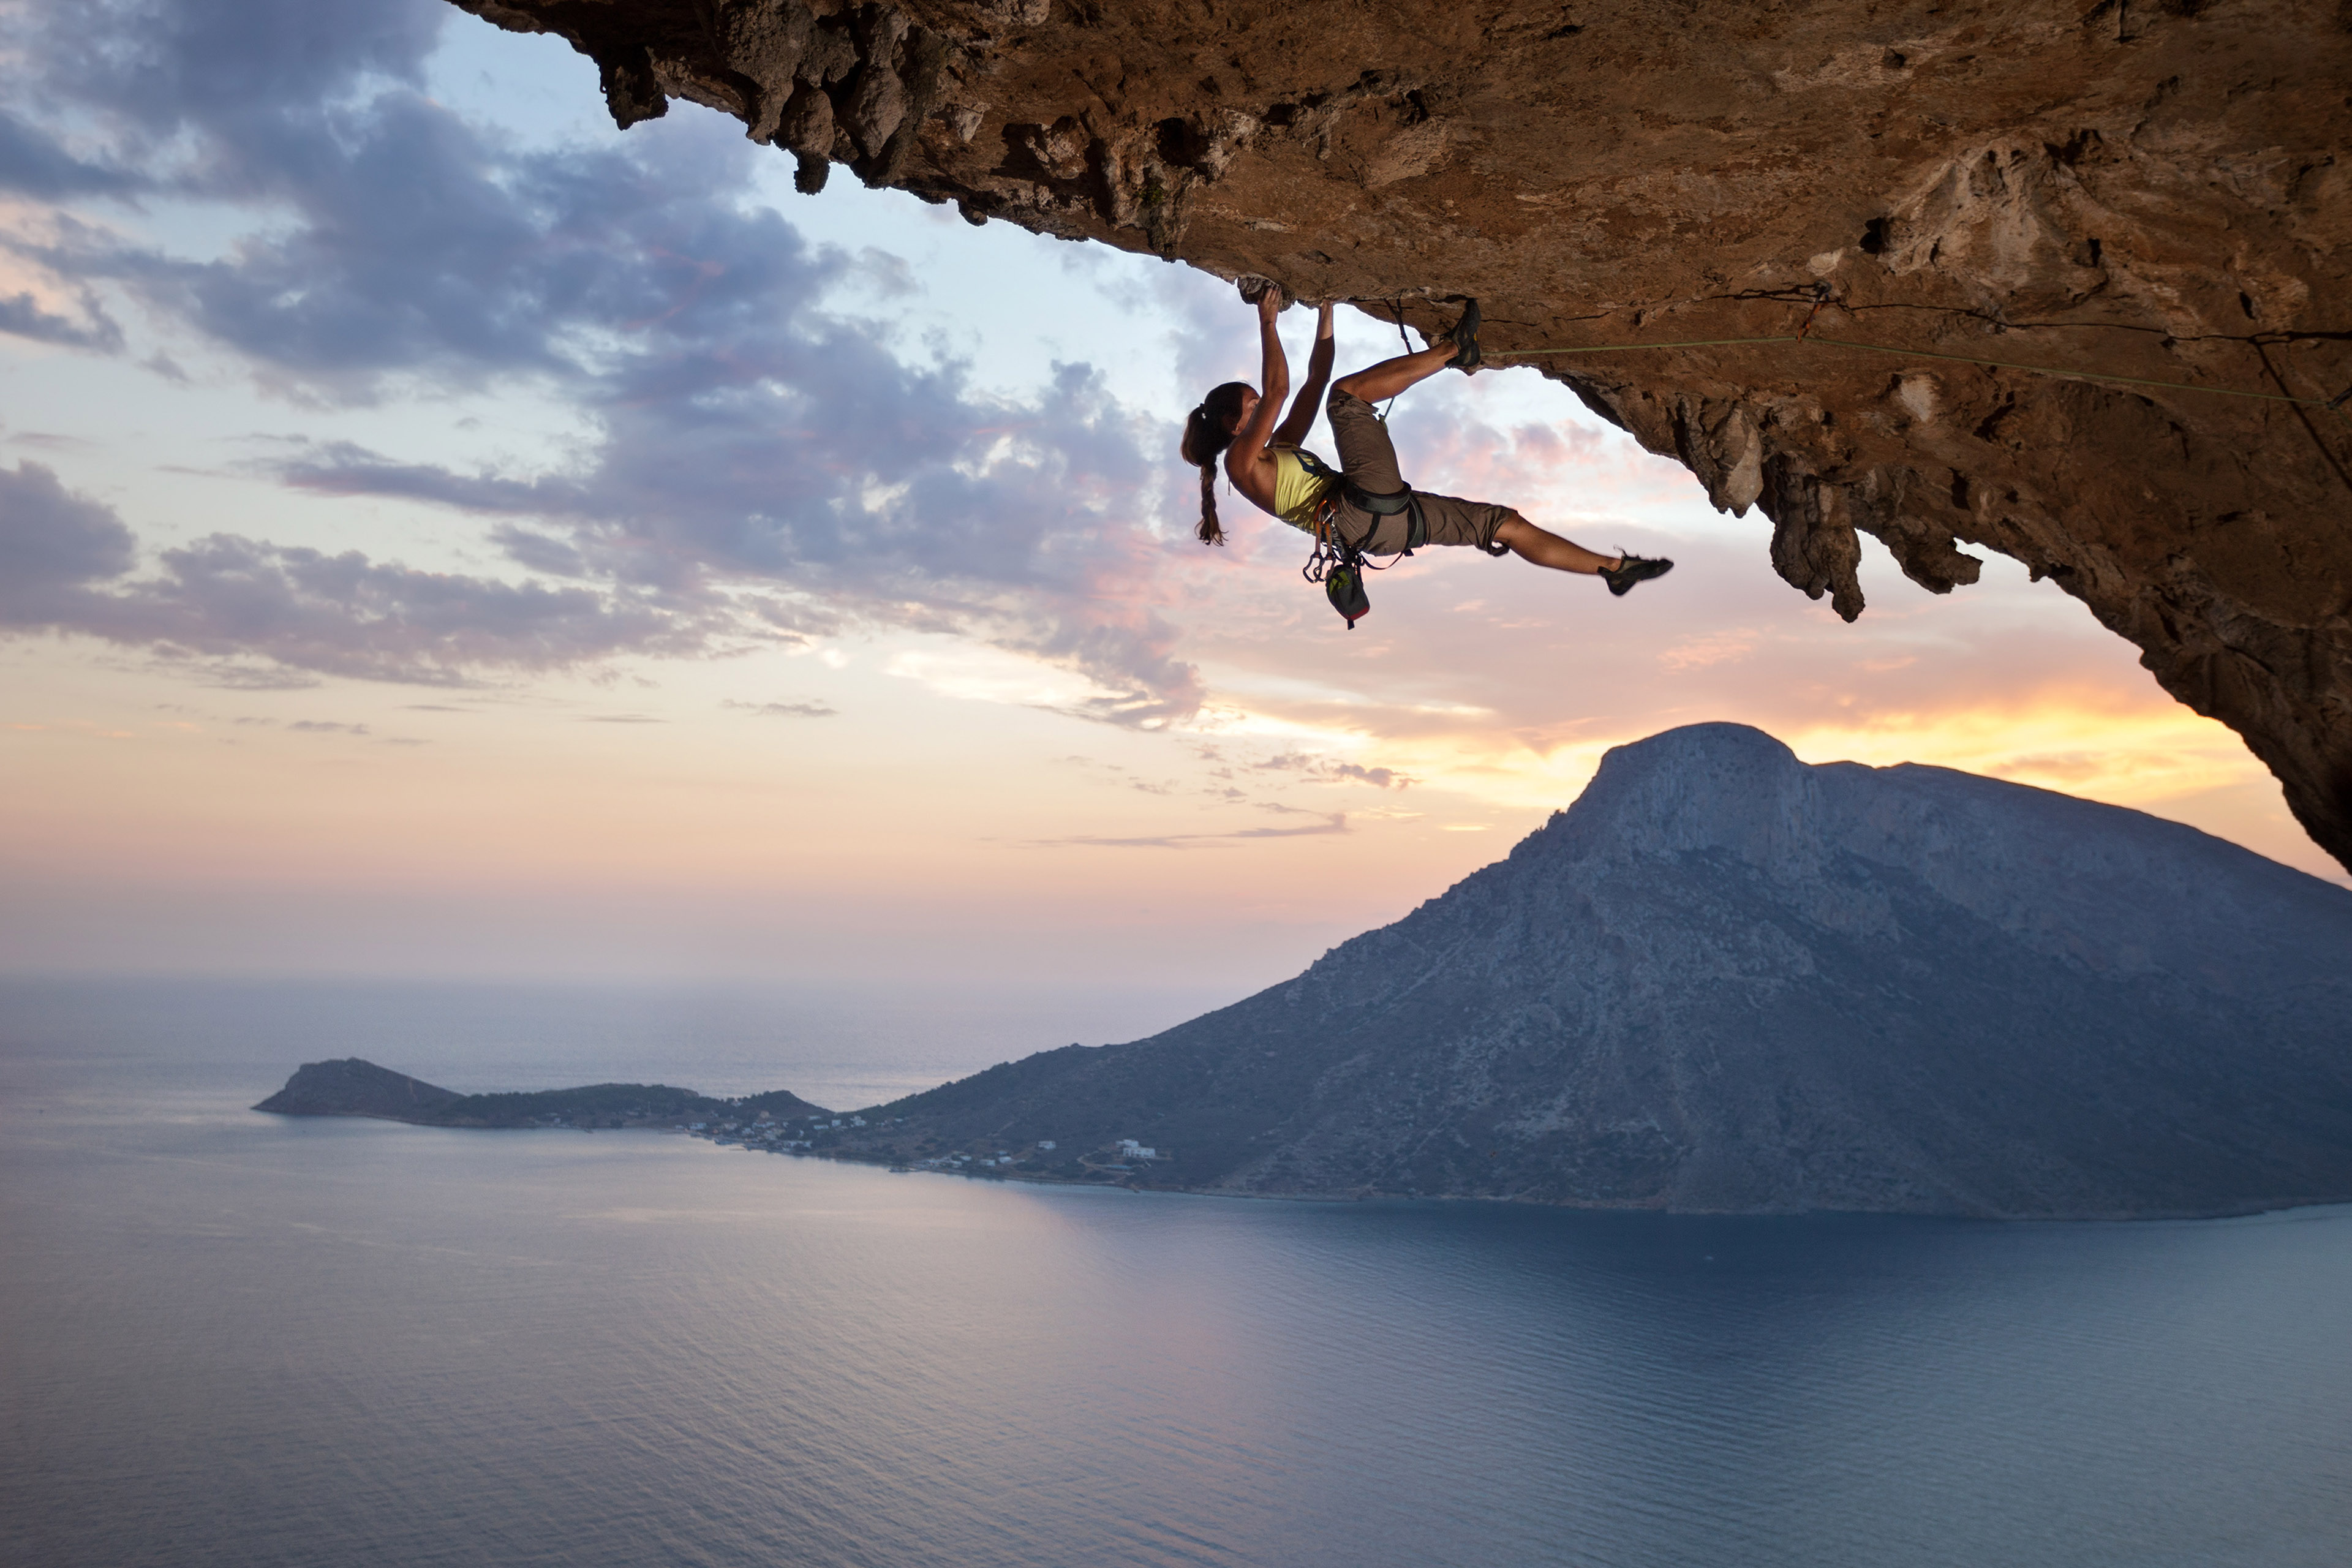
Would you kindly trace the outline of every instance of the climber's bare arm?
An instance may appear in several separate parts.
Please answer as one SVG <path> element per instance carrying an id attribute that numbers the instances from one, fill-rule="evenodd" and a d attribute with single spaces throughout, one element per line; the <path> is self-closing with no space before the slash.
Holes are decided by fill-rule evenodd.
<path id="1" fill-rule="evenodd" d="M 1257 399 L 1247 407 L 1226 456 L 1226 472 L 1237 490 L 1265 510 L 1273 510 L 1277 468 L 1266 448 L 1277 415 L 1288 398 L 1290 384 L 1286 360 L 1275 323 L 1282 303 L 1278 291 L 1268 288 L 1257 302 L 1262 353 L 1262 375 Z"/>
<path id="2" fill-rule="evenodd" d="M 1333 368 L 1335 349 L 1333 306 L 1328 301 L 1318 307 L 1317 334 L 1304 380 L 1288 412 L 1273 436 L 1274 443 L 1294 447 L 1303 446 L 1319 412 Z"/>

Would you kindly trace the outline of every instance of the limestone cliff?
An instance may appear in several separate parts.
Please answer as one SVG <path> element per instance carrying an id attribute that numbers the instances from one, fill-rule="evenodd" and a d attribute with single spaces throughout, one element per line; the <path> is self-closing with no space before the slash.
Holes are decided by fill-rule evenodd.
<path id="1" fill-rule="evenodd" d="M 1710 7 L 1687 0 L 1302 0 L 1278 6 L 1134 0 L 457 0 L 504 27 L 559 32 L 599 62 L 611 110 L 624 127 L 682 98 L 719 108 L 799 159 L 803 188 L 821 185 L 830 163 L 987 219 L 1157 254 L 1435 327 L 1461 295 L 1484 301 L 1491 356 L 1541 367 L 1652 449 L 1683 460 L 1719 508 L 1762 512 L 1780 574 L 1851 619 L 1862 611 L 1856 531 L 1882 539 L 1913 580 L 1940 594 L 1978 576 L 1970 545 L 2007 552 L 2085 603 L 2182 702 L 2232 725 L 2284 782 L 2288 801 L 2318 843 L 2352 866 L 2352 423 L 2333 401 L 2351 388 L 2352 5 L 2319 0 L 1808 0 Z"/>
<path id="2" fill-rule="evenodd" d="M 1613 750 L 1579 802 L 1494 864 L 1390 926 L 1343 943 L 1295 979 L 1140 1043 L 1043 1053 L 868 1113 L 896 1125 L 909 1152 L 1056 1145 L 1053 1159 L 1134 1138 L 1162 1156 L 1126 1181 L 1258 1194 L 1416 1194 L 1707 1211 L 1876 1210 L 2048 1217 L 2204 1213 L 2352 1197 L 2352 893 L 2180 826 L 2111 806 L 1934 767 L 1806 766 L 1769 735 L 1709 723 Z"/>

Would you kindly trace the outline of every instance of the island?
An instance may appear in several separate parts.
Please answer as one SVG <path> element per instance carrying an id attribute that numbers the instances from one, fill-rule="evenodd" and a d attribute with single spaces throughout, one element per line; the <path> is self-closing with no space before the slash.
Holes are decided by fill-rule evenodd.
<path id="1" fill-rule="evenodd" d="M 312 1063 L 260 1109 L 462 1126 L 670 1126 L 735 1147 L 966 1174 L 1263 1197 L 1431 1197 L 1709 1213 L 1883 1212 L 2033 1219 L 2209 1215 L 2352 1200 L 2352 892 L 2177 824 L 2113 806 L 1937 767 L 1804 763 L 1775 738 L 1743 725 L 1710 722 L 1613 749 L 1582 795 L 1508 854 L 1393 923 L 1343 942 L 1295 978 L 1142 1041 L 1046 1050 L 884 1105 L 835 1113 L 784 1091 L 725 1100 L 648 1084 L 465 1097 L 362 1062 Z"/>

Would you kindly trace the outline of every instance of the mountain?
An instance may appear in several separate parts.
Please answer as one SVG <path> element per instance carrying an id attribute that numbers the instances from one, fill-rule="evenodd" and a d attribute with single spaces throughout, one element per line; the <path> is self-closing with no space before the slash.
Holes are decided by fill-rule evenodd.
<path id="1" fill-rule="evenodd" d="M 426 1125 L 506 1128 L 559 1124 L 575 1127 L 665 1124 L 682 1119 L 716 1120 L 749 1111 L 789 1119 L 823 1114 L 823 1109 L 783 1089 L 738 1099 L 716 1099 L 672 1086 L 610 1083 L 572 1089 L 462 1095 L 355 1058 L 302 1064 L 278 1092 L 252 1108 L 256 1110 L 287 1115 L 369 1117 Z"/>
<path id="2" fill-rule="evenodd" d="M 1311 1195 L 1410 1194 L 1714 1212 L 1855 1210 L 2044 1217 L 2209 1214 L 2352 1198 L 2352 892 L 2147 815 L 1933 766 L 1807 765 L 1761 731 L 1717 722 L 1675 730 L 1611 752 L 1581 798 L 1493 864 L 1400 921 L 1337 947 L 1295 979 L 1147 1040 L 1037 1055 L 866 1113 L 896 1121 L 898 1155 L 1014 1152 L 1024 1167 L 1209 1192 Z M 1110 1152 L 1122 1137 L 1158 1150 L 1148 1163 Z"/>

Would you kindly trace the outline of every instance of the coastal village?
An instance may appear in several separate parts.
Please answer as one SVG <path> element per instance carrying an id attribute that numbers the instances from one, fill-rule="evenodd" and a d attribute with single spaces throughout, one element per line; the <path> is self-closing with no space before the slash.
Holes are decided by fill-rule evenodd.
<path id="1" fill-rule="evenodd" d="M 683 1124 L 682 1131 L 721 1146 L 770 1153 L 824 1157 L 866 1163 L 882 1163 L 897 1173 L 927 1171 L 986 1178 L 1137 1185 L 1149 1184 L 1151 1169 L 1172 1157 L 1158 1148 L 1127 1137 L 1083 1152 L 1064 1150 L 1056 1140 L 1042 1140 L 1012 1148 L 991 1142 L 961 1149 L 933 1147 L 936 1138 L 910 1149 L 899 1130 L 906 1117 L 870 1121 L 862 1115 L 822 1113 L 782 1118 L 763 1112 L 742 1120 L 698 1121 Z"/>

